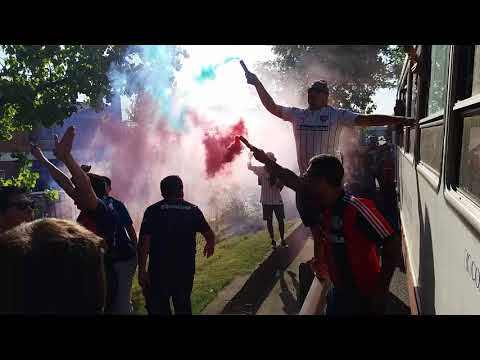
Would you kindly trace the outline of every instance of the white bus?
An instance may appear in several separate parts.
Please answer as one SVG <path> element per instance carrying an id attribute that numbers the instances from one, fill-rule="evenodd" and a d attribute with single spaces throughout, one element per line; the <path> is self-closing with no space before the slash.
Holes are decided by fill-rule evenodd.
<path id="1" fill-rule="evenodd" d="M 425 314 L 480 314 L 480 45 L 415 45 L 408 48 L 398 88 L 396 114 L 416 117 L 420 124 L 414 128 L 405 128 L 395 134 L 398 200 L 403 234 L 403 248 L 409 288 L 409 296 L 412 313 Z"/>

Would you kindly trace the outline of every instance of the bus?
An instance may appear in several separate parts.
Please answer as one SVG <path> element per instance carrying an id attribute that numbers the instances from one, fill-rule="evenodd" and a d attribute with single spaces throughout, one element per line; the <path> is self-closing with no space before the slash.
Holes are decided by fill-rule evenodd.
<path id="1" fill-rule="evenodd" d="M 405 45 L 406 55 L 398 85 L 395 114 L 414 117 L 419 121 L 416 127 L 397 128 L 393 135 L 396 155 L 396 173 L 398 204 L 401 222 L 403 252 L 407 275 L 411 314 L 480 314 L 480 45 Z"/>

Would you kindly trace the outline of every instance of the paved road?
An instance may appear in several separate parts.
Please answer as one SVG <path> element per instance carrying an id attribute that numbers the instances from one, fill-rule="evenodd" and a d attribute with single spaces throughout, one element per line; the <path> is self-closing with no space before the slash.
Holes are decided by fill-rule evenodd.
<path id="1" fill-rule="evenodd" d="M 296 315 L 300 312 L 300 307 L 297 300 L 299 293 L 299 279 L 298 272 L 300 263 L 307 261 L 313 256 L 313 241 L 309 237 L 303 248 L 289 266 L 283 271 L 277 271 L 277 280 L 270 293 L 264 300 L 256 314 L 259 315 Z M 397 269 L 394 274 L 390 288 L 390 298 L 387 307 L 387 315 L 406 315 L 410 314 L 408 302 L 408 295 L 406 274 L 399 269 Z"/>
<path id="2" fill-rule="evenodd" d="M 278 271 L 276 283 L 269 295 L 262 304 L 256 315 L 295 315 L 299 313 L 300 307 L 297 301 L 299 294 L 299 280 L 298 271 L 300 263 L 305 262 L 311 259 L 313 255 L 313 242 L 311 236 L 306 242 L 303 248 L 298 255 L 284 271 Z"/>
<path id="3" fill-rule="evenodd" d="M 208 314 L 279 315 L 295 315 L 299 313 L 300 307 L 298 303 L 299 289 L 299 264 L 311 259 L 313 255 L 313 243 L 308 229 L 300 225 L 298 229 L 294 230 L 286 240 L 290 245 L 288 249 L 281 248 L 271 253 L 267 257 L 252 274 L 235 280 L 221 292 L 215 301 L 211 303 L 203 313 Z M 390 289 L 391 294 L 387 308 L 387 314 L 410 314 L 408 303 L 407 281 L 405 273 L 397 269 L 393 277 Z"/>

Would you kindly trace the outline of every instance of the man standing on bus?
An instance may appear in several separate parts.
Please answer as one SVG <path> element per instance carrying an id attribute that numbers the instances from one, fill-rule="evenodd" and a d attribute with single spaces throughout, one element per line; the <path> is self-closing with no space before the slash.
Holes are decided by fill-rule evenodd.
<path id="1" fill-rule="evenodd" d="M 398 116 L 378 115 L 371 114 L 369 115 L 356 113 L 349 110 L 336 108 L 328 105 L 329 97 L 329 87 L 325 80 L 316 81 L 308 88 L 308 108 L 304 109 L 293 107 L 285 107 L 277 104 L 270 95 L 256 75 L 245 69 L 247 83 L 254 86 L 263 105 L 268 111 L 279 118 L 292 123 L 296 145 L 297 159 L 300 174 L 305 174 L 310 159 L 317 154 L 329 154 L 338 155 L 340 135 L 343 127 L 363 126 L 361 127 L 390 125 L 405 126 L 411 126 L 415 124 L 415 119 Z M 315 213 L 306 205 L 307 201 L 301 198 L 297 192 L 296 202 L 298 210 L 303 223 L 311 229 L 316 245 L 321 241 L 321 230 L 318 226 L 320 222 Z"/>

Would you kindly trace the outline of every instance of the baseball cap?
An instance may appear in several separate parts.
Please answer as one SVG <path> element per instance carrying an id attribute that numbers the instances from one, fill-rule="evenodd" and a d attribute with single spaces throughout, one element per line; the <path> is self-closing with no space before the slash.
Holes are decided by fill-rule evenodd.
<path id="1" fill-rule="evenodd" d="M 309 90 L 314 90 L 317 92 L 329 93 L 329 91 L 328 84 L 326 80 L 318 80 L 320 81 L 316 81 L 310 86 Z"/>

